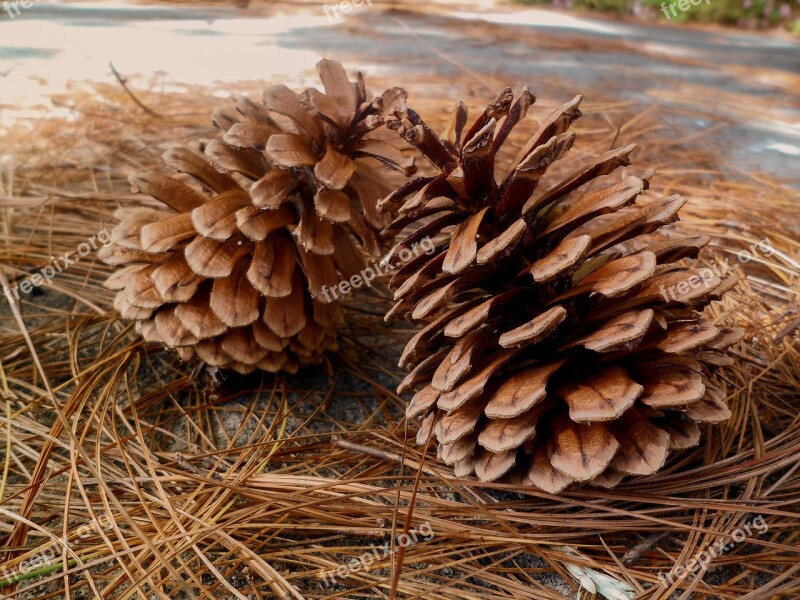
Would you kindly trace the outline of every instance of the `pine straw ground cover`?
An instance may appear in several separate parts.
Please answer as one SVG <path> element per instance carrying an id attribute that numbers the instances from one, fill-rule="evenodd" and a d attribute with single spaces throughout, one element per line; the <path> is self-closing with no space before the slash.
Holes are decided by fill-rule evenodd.
<path id="1" fill-rule="evenodd" d="M 800 368 L 798 303 L 800 196 L 791 182 L 723 170 L 703 141 L 675 138 L 663 113 L 587 97 L 574 151 L 588 157 L 631 142 L 640 143 L 634 165 L 656 167 L 655 189 L 689 197 L 682 223 L 715 238 L 701 258 L 710 266 L 726 258 L 742 279 L 733 292 L 710 309 L 717 321 L 747 328 L 747 336 L 735 349 L 737 364 L 716 373 L 734 417 L 713 429 L 701 447 L 672 456 L 661 475 L 627 481 L 613 490 L 577 489 L 556 496 L 506 485 L 453 479 L 445 466 L 414 443 L 416 425 L 403 421 L 404 401 L 392 392 L 402 375 L 394 366 L 411 327 L 382 323 L 389 295 L 380 285 L 350 300 L 343 349 L 322 368 L 302 370 L 297 377 L 224 377 L 218 386 L 207 371 L 178 363 L 172 354 L 144 343 L 111 311 L 112 294 L 101 285 L 109 270 L 92 253 L 13 306 L 4 302 L 0 335 L 0 433 L 5 442 L 0 458 L 0 593 L 6 598 L 418 598 L 537 598 L 590 597 L 586 587 L 627 584 L 639 598 L 797 598 L 800 593 L 799 507 L 800 495 Z M 70 120 L 47 119 L 3 137 L 4 151 L 13 150 L 15 168 L 3 170 L 1 194 L 3 287 L 9 289 L 111 224 L 114 208 L 142 201 L 130 193 L 127 175 L 160 164 L 159 156 L 172 145 L 212 135 L 208 112 L 225 102 L 208 90 L 140 95 L 153 114 L 143 111 L 118 87 L 97 85 L 57 99 L 73 109 Z M 761 515 L 767 525 L 713 560 L 706 571 L 662 587 L 658 577 L 732 536 Z M 426 119 L 443 127 L 444 107 L 424 98 L 451 98 L 452 86 L 429 79 L 404 81 Z M 768 236 L 776 252 L 741 264 L 735 254 Z M 326 585 L 339 566 L 377 551 L 376 561 Z M 526 129 L 572 95 L 539 100 Z M 405 549 L 390 541 L 404 531 L 433 532 Z M 473 108 L 490 98 L 482 87 L 467 98 Z M 373 89 L 388 83 L 371 76 Z M 257 94 L 262 85 L 236 91 Z"/>

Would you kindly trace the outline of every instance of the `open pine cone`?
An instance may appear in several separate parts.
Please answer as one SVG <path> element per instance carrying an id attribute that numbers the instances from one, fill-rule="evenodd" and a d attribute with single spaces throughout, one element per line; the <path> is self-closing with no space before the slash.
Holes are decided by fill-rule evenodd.
<path id="1" fill-rule="evenodd" d="M 405 100 L 405 92 L 397 87 L 369 100 L 362 74 L 351 84 L 341 64 L 324 60 L 317 65 L 326 93 L 311 88 L 298 95 L 283 85 L 268 87 L 262 107 L 248 100 L 239 100 L 236 114 L 214 113 L 214 123 L 227 133 L 203 146 L 204 155 L 179 147 L 164 154 L 166 163 L 184 176 L 166 176 L 155 173 L 132 176 L 132 185 L 165 206 L 144 201 L 142 207 L 120 209 L 112 240 L 100 253 L 105 262 L 121 267 L 107 280 L 107 287 L 118 291 L 114 305 L 124 318 L 134 319 L 144 339 L 179 349 L 185 360 L 197 356 L 208 364 L 245 374 L 255 370 L 295 372 L 301 366 L 320 362 L 325 351 L 335 349 L 341 311 L 335 296 L 326 291 L 364 268 L 366 253 L 380 253 L 374 229 L 387 224 L 375 205 L 387 192 L 386 166 L 409 176 L 414 170 L 413 160 L 403 155 L 398 138 L 384 127 L 384 113 Z"/>
<path id="2" fill-rule="evenodd" d="M 433 435 L 442 461 L 454 466 L 457 477 L 475 474 L 482 481 L 505 479 L 556 493 L 575 481 L 612 487 L 626 475 L 649 475 L 662 467 L 670 450 L 692 447 L 700 440 L 699 423 L 717 423 L 730 418 L 723 392 L 709 381 L 714 366 L 731 363 L 722 350 L 742 337 L 742 331 L 715 327 L 699 311 L 735 284 L 735 277 L 719 278 L 708 270 L 686 268 L 683 259 L 694 258 L 710 239 L 653 233 L 676 220 L 684 201 L 678 196 L 646 199 L 650 174 L 629 175 L 589 190 L 590 184 L 626 165 L 635 145 L 610 151 L 549 186 L 538 186 L 548 168 L 569 151 L 575 138 L 568 128 L 580 115 L 579 96 L 550 115 L 509 165 L 496 165 L 496 155 L 535 100 L 526 88 L 518 99 L 506 88 L 465 133 L 468 112 L 462 103 L 455 110 L 447 140 L 436 135 L 413 110 L 403 107 L 388 124 L 430 160 L 438 174 L 409 181 L 382 201 L 382 206 L 400 205 L 400 216 L 383 232 L 388 239 L 401 239 L 384 260 L 393 262 L 400 252 L 429 237 L 436 242 L 436 252 L 416 258 L 398 270 L 392 281 L 396 303 L 387 318 L 405 316 L 429 323 L 407 344 L 399 365 L 412 370 L 398 390 L 418 389 L 406 412 L 409 418 L 424 416 L 417 442 L 424 443 Z"/>

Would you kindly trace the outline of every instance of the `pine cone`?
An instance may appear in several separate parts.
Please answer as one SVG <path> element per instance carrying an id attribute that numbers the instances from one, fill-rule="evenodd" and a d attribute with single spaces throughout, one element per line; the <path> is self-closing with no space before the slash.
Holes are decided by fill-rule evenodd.
<path id="1" fill-rule="evenodd" d="M 238 102 L 236 116 L 217 111 L 212 118 L 226 134 L 202 146 L 203 154 L 177 147 L 163 155 L 167 164 L 185 176 L 137 175 L 130 179 L 134 187 L 167 207 L 144 200 L 142 207 L 121 209 L 111 243 L 101 250 L 105 262 L 121 267 L 107 280 L 107 287 L 118 291 L 114 306 L 125 319 L 133 319 L 144 338 L 178 349 L 185 360 L 197 356 L 211 366 L 230 368 L 244 375 L 255 370 L 295 372 L 299 367 L 320 362 L 325 351 L 336 349 L 337 330 L 342 320 L 340 305 L 328 290 L 364 268 L 366 253 L 380 254 L 375 229 L 388 223 L 375 206 L 387 192 L 385 166 L 408 175 L 414 171 L 413 160 L 402 154 L 397 136 L 384 128 L 384 112 L 405 101 L 405 92 L 397 87 L 369 101 L 362 74 L 351 84 L 341 64 L 324 60 L 317 65 L 326 93 L 311 88 L 298 95 L 284 86 L 271 86 L 265 94 L 263 107 L 245 99 Z"/>
<path id="2" fill-rule="evenodd" d="M 447 140 L 436 135 L 412 109 L 402 107 L 388 124 L 422 153 L 439 173 L 411 180 L 385 199 L 381 206 L 401 205 L 399 216 L 382 234 L 401 240 L 383 260 L 392 264 L 400 253 L 429 237 L 437 244 L 435 253 L 419 256 L 398 270 L 392 280 L 396 303 L 387 318 L 405 316 L 429 323 L 407 344 L 399 365 L 411 371 L 398 390 L 418 389 L 406 412 L 409 418 L 424 416 L 417 442 L 435 437 L 440 457 L 461 477 L 475 473 L 481 481 L 510 480 L 554 493 L 577 481 L 612 487 L 626 475 L 650 475 L 663 466 L 669 451 L 699 444 L 699 423 L 717 423 L 730 418 L 723 392 L 709 381 L 714 366 L 731 363 L 721 350 L 741 338 L 742 331 L 715 327 L 699 311 L 733 286 L 735 277 L 718 278 L 708 270 L 687 269 L 682 259 L 694 258 L 710 239 L 655 233 L 675 220 L 684 202 L 680 197 L 647 198 L 651 174 L 629 175 L 590 192 L 589 185 L 627 164 L 635 145 L 610 151 L 551 185 L 539 186 L 546 171 L 572 148 L 575 135 L 567 131 L 580 114 L 578 96 L 549 116 L 510 164 L 498 165 L 495 157 L 535 100 L 526 88 L 518 99 L 506 88 L 464 134 L 468 113 L 462 102 L 454 112 Z"/>

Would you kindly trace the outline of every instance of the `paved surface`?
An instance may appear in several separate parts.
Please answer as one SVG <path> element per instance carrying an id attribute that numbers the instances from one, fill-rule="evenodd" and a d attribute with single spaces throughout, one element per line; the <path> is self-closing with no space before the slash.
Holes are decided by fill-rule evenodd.
<path id="1" fill-rule="evenodd" d="M 503 7 L 477 13 L 454 9 L 426 14 L 385 10 L 377 5 L 332 22 L 317 5 L 289 14 L 270 14 L 263 9 L 242 11 L 231 7 L 212 8 L 36 4 L 13 19 L 0 12 L 0 128 L 48 107 L 48 94 L 62 90 L 69 81 L 110 80 L 109 60 L 124 74 L 138 73 L 151 82 L 153 73 L 163 73 L 165 81 L 204 84 L 287 77 L 296 80 L 298 73 L 308 73 L 321 55 L 336 57 L 367 72 L 391 71 L 408 76 L 465 78 L 465 68 L 503 84 L 530 85 L 540 97 L 556 96 L 551 82 L 567 80 L 580 92 L 670 108 L 691 107 L 691 116 L 676 111 L 673 124 L 690 135 L 709 129 L 727 164 L 746 171 L 761 170 L 773 175 L 795 171 L 800 157 L 800 43 L 767 35 L 634 24 L 574 17 L 561 13 Z M 712 129 L 721 120 L 726 127 Z"/>

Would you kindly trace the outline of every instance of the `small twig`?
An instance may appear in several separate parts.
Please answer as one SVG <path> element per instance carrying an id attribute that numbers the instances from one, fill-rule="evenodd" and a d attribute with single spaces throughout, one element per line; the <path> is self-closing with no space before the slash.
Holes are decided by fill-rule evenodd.
<path id="1" fill-rule="evenodd" d="M 195 474 L 199 474 L 198 468 L 187 461 L 180 452 L 175 452 L 175 463 L 183 470 Z"/>
<path id="2" fill-rule="evenodd" d="M 337 436 L 332 436 L 332 441 L 333 445 L 349 450 L 377 458 L 411 466 L 413 461 L 406 460 L 399 454 L 389 452 L 345 440 Z M 434 469 L 425 465 L 423 459 L 423 464 L 418 465 L 426 475 L 441 479 L 442 475 Z"/>
<path id="3" fill-rule="evenodd" d="M 644 553 L 651 549 L 669 534 L 669 532 L 662 532 L 649 535 L 629 549 L 625 554 L 622 559 L 623 564 L 628 565 L 636 563 L 642 557 Z"/>
<path id="4" fill-rule="evenodd" d="M 335 435 L 332 439 L 334 445 L 342 448 L 374 457 L 394 462 L 401 462 L 401 456 L 375 448 L 359 444 L 345 440 Z"/>
<path id="5" fill-rule="evenodd" d="M 200 468 L 190 462 L 178 451 L 175 455 L 175 464 L 182 470 L 203 477 L 208 477 L 220 481 L 222 478 L 220 474 L 215 471 Z"/>
<path id="6" fill-rule="evenodd" d="M 751 363 L 764 368 L 768 368 L 771 366 L 769 362 L 765 360 L 751 355 L 746 354 L 734 349 L 730 349 L 727 351 L 731 354 Z"/>
<path id="7" fill-rule="evenodd" d="M 147 106 L 141 101 L 138 98 L 129 88 L 127 84 L 127 80 L 121 76 L 114 66 L 112 62 L 108 63 L 114 75 L 129 97 L 144 111 L 154 117 L 161 118 L 161 116 Z"/>
<path id="8" fill-rule="evenodd" d="M 775 339 L 775 343 L 778 344 L 782 343 L 783 339 L 792 333 L 800 327 L 800 317 L 792 322 L 785 328 L 777 334 Z"/>
<path id="9" fill-rule="evenodd" d="M 232 466 L 229 462 L 221 458 L 216 459 L 212 458 L 213 454 L 205 454 L 197 445 L 193 444 L 188 448 L 192 454 L 191 457 L 199 462 L 202 467 L 210 471 L 215 470 L 215 471 L 226 472 L 230 470 Z M 185 460 L 185 456 L 181 455 L 184 458 Z"/>

